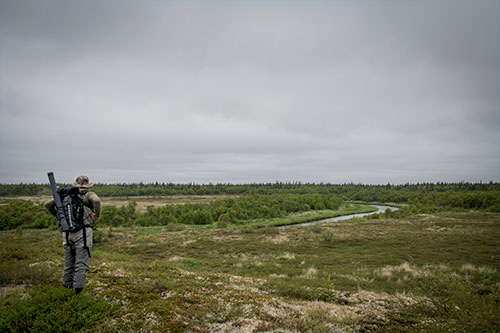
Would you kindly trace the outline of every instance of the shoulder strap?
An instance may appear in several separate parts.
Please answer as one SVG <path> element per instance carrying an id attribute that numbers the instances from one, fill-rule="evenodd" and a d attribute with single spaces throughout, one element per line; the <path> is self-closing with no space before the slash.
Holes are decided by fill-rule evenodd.
<path id="1" fill-rule="evenodd" d="M 87 190 L 82 190 L 84 191 L 80 191 L 81 198 L 84 205 L 85 206 L 91 209 L 93 209 L 92 205 L 90 204 L 92 203 L 86 203 L 84 199 L 83 201 L 83 197 L 88 193 L 90 192 Z"/>

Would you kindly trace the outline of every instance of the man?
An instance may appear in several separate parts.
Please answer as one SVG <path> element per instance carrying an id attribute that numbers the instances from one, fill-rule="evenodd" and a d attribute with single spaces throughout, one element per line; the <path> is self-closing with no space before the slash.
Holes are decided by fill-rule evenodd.
<path id="1" fill-rule="evenodd" d="M 101 200 L 95 193 L 87 190 L 94 185 L 90 183 L 88 176 L 79 176 L 71 186 L 78 187 L 82 196 L 84 207 L 84 223 L 85 227 L 75 232 L 62 232 L 63 240 L 63 245 L 65 253 L 65 262 L 63 272 L 63 282 L 65 287 L 74 289 L 77 295 L 83 290 L 87 274 L 89 270 L 90 254 L 90 250 L 92 246 L 92 223 L 99 221 L 101 206 Z M 44 205 L 52 215 L 56 216 L 56 208 L 55 201 L 51 200 Z"/>

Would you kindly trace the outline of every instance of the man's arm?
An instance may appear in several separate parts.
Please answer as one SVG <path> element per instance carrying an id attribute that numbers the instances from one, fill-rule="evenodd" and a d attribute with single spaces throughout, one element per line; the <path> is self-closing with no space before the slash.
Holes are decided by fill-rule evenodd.
<path id="1" fill-rule="evenodd" d="M 90 204 L 93 208 L 94 212 L 94 222 L 96 222 L 99 220 L 101 211 L 101 200 L 97 195 L 96 193 L 92 192 L 88 192 L 87 198 Z"/>

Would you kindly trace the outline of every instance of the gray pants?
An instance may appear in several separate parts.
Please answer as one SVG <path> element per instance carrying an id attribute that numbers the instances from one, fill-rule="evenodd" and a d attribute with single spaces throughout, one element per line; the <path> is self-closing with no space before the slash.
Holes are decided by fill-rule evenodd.
<path id="1" fill-rule="evenodd" d="M 85 231 L 88 249 L 84 248 L 84 233 L 83 229 L 76 232 L 62 232 L 63 241 L 63 245 L 65 252 L 65 263 L 63 271 L 63 281 L 65 286 L 71 288 L 83 288 L 87 274 L 89 270 L 90 254 L 90 249 L 92 246 L 92 229 L 88 226 Z"/>

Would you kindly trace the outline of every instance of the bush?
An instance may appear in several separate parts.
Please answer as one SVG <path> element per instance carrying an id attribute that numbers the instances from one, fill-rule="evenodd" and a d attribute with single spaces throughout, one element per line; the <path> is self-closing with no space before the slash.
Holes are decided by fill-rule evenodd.
<path id="1" fill-rule="evenodd" d="M 376 318 L 368 318 L 364 319 L 361 327 L 363 331 L 395 331 L 400 332 L 404 331 L 443 332 L 497 332 L 500 325 L 500 319 L 498 315 L 499 293 L 497 272 L 473 272 L 465 275 L 451 274 L 451 272 L 434 272 L 416 269 L 419 277 L 414 281 L 408 281 L 407 286 L 415 296 L 416 303 L 407 305 L 402 308 L 387 312 L 385 316 L 386 320 L 382 321 Z"/>
<path id="2" fill-rule="evenodd" d="M 103 231 L 99 229 L 95 228 L 91 231 L 93 231 L 92 236 L 93 240 L 93 244 L 96 244 L 102 242 L 104 235 L 103 236 Z"/>
<path id="3" fill-rule="evenodd" d="M 217 223 L 217 228 L 227 228 L 229 225 L 231 220 L 230 215 L 229 213 L 225 213 L 220 215 L 218 220 Z"/>
<path id="4" fill-rule="evenodd" d="M 321 235 L 323 236 L 323 240 L 328 243 L 332 243 L 334 240 L 334 232 L 331 230 L 327 230 Z"/>
<path id="5" fill-rule="evenodd" d="M 79 295 L 75 295 L 73 289 L 47 287 L 30 291 L 28 297 L 21 297 L 15 303 L 8 305 L 2 307 L 2 313 L 0 321 L 0 331 L 5 332 L 25 332 L 29 331 L 42 332 L 69 332 L 90 330 L 92 327 L 105 320 L 113 313 L 113 307 L 103 299 L 94 299 L 83 294 Z"/>
<path id="6" fill-rule="evenodd" d="M 103 206 L 101 210 L 101 216 L 100 221 L 103 225 L 114 226 L 122 226 L 127 225 L 129 226 L 134 224 L 136 220 L 137 216 L 136 209 L 136 202 L 132 201 L 125 206 L 118 208 L 114 206 Z"/>
<path id="7" fill-rule="evenodd" d="M 47 228 L 57 224 L 57 220 L 51 215 L 41 203 L 37 204 L 30 201 L 20 200 L 13 200 L 13 201 L 0 207 L 0 230 L 14 229 L 19 227 L 24 228 Z"/>
<path id="8" fill-rule="evenodd" d="M 462 278 L 447 276 L 441 276 L 437 277 L 429 277 L 420 280 L 417 284 L 417 290 L 426 297 L 422 299 L 410 309 L 411 312 L 434 319 L 428 322 L 428 329 L 432 331 L 457 331 L 480 332 L 492 332 L 497 331 L 500 323 L 498 315 L 499 292 L 497 286 L 493 284 L 489 286 L 478 287 L 477 285 L 473 284 L 469 277 Z"/>
<path id="9" fill-rule="evenodd" d="M 57 283 L 60 281 L 60 268 L 55 266 L 32 263 L 27 260 L 27 256 L 32 256 L 32 253 L 21 254 L 24 249 L 20 248 L 11 250 L 11 254 L 9 257 L 3 256 L 1 265 L 0 278 L 0 284 L 3 286 L 11 284 L 21 285 L 22 284 L 30 284 L 35 285 Z"/>

